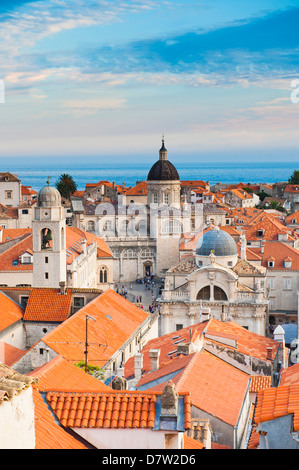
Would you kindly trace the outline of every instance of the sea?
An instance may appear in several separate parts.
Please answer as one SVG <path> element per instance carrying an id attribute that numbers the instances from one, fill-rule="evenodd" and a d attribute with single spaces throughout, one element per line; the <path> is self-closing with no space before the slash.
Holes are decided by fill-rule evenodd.
<path id="1" fill-rule="evenodd" d="M 55 186 L 61 174 L 67 173 L 72 176 L 77 186 L 77 190 L 84 190 L 86 183 L 96 183 L 102 180 L 106 180 L 120 184 L 124 183 L 128 186 L 135 186 L 136 182 L 146 180 L 149 171 L 152 163 L 127 163 L 123 161 L 112 162 L 88 162 L 63 160 L 59 163 L 43 162 L 38 161 L 26 163 L 16 163 L 13 159 L 0 161 L 0 172 L 8 171 L 17 175 L 23 185 L 30 186 L 37 191 L 46 185 L 49 177 L 51 185 Z M 234 184 L 241 182 L 245 184 L 266 183 L 274 183 L 288 180 L 294 170 L 299 170 L 299 162 L 274 162 L 234 162 L 174 163 L 178 171 L 180 180 L 199 180 L 208 181 L 212 185 L 217 183 Z"/>

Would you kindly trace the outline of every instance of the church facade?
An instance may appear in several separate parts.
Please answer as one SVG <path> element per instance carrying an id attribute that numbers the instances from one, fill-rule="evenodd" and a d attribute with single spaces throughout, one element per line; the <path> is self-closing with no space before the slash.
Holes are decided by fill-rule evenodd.
<path id="1" fill-rule="evenodd" d="M 245 240 L 242 236 L 241 258 L 238 256 L 237 247 L 233 238 L 227 233 L 216 227 L 204 233 L 198 242 L 194 256 L 184 259 L 167 271 L 165 278 L 165 288 L 160 299 L 161 309 L 161 328 L 163 334 L 193 325 L 212 317 L 222 321 L 234 320 L 242 326 L 255 333 L 265 335 L 268 311 L 268 306 L 266 280 L 266 271 L 264 267 L 255 265 L 246 260 Z"/>
<path id="2" fill-rule="evenodd" d="M 159 153 L 159 158 L 150 169 L 146 180 L 147 204 L 142 204 L 132 201 L 131 193 L 119 195 L 118 204 L 98 201 L 84 205 L 77 201 L 73 201 L 74 225 L 87 230 L 103 238 L 110 248 L 114 257 L 113 277 L 115 282 L 130 282 L 151 274 L 164 278 L 166 271 L 179 262 L 179 244 L 182 233 L 189 232 L 196 232 L 202 229 L 202 224 L 212 219 L 219 223 L 224 224 L 225 212 L 211 204 L 193 204 L 187 203 L 187 197 L 182 186 L 178 172 L 174 165 L 168 159 L 168 153 L 163 140 Z"/>

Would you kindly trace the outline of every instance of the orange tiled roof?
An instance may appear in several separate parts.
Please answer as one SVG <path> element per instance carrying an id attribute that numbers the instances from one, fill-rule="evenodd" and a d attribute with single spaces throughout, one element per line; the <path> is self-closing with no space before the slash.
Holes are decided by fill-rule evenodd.
<path id="1" fill-rule="evenodd" d="M 299 193 L 299 185 L 287 185 L 285 189 L 284 188 L 284 192 L 293 193 Z"/>
<path id="2" fill-rule="evenodd" d="M 248 375 L 238 370 L 234 367 L 215 357 L 206 352 L 195 354 L 193 359 L 186 368 L 176 384 L 178 392 L 185 390 L 190 391 L 191 399 L 193 405 L 199 408 L 229 424 L 234 425 L 238 422 L 241 408 L 248 389 L 248 385 L 249 379 Z"/>
<path id="3" fill-rule="evenodd" d="M 258 358 L 262 360 L 267 360 L 267 348 L 272 346 L 272 356 L 273 360 L 274 360 L 278 350 L 279 346 L 278 342 L 270 338 L 259 335 L 248 330 L 240 325 L 236 322 L 232 321 L 228 322 L 222 322 L 213 318 L 208 322 L 207 331 L 212 330 L 224 334 L 227 333 L 232 334 L 238 338 L 238 346 L 237 350 L 241 353 L 252 356 Z"/>
<path id="4" fill-rule="evenodd" d="M 299 364 L 295 364 L 282 370 L 280 381 L 280 385 L 289 385 L 298 384 L 299 382 Z"/>
<path id="5" fill-rule="evenodd" d="M 8 327 L 12 325 L 23 318 L 24 313 L 24 309 L 10 298 L 0 291 L 0 331 L 1 331 Z"/>
<path id="6" fill-rule="evenodd" d="M 26 375 L 38 378 L 38 390 L 41 392 L 54 391 L 75 392 L 108 392 L 112 390 L 98 379 L 85 372 L 71 363 L 65 360 L 62 356 L 59 355 L 41 367 Z"/>
<path id="7" fill-rule="evenodd" d="M 88 246 L 94 242 L 96 242 L 97 246 L 97 254 L 98 258 L 107 257 L 113 257 L 112 253 L 110 249 L 103 239 L 99 237 L 88 232 L 86 232 L 76 227 L 67 227 L 66 234 L 67 245 L 67 249 L 69 249 L 75 252 L 75 257 L 77 250 L 77 255 L 81 253 L 81 249 L 75 248 L 75 243 L 79 243 L 82 239 L 86 239 Z M 73 261 L 70 259 L 70 263 Z"/>
<path id="8" fill-rule="evenodd" d="M 85 191 L 76 191 L 71 195 L 74 197 L 76 197 L 83 198 L 84 196 Z"/>
<path id="9" fill-rule="evenodd" d="M 0 341 L 0 362 L 1 362 L 10 367 L 22 357 L 27 352 L 24 350 L 22 350 L 13 346 L 2 341 Z"/>
<path id="10" fill-rule="evenodd" d="M 185 434 L 184 435 L 184 443 L 183 448 L 186 449 L 202 449 L 204 448 L 204 444 L 201 442 L 190 437 Z"/>
<path id="11" fill-rule="evenodd" d="M 34 386 L 33 389 L 35 423 L 34 421 L 35 428 L 35 449 L 87 449 L 87 447 L 73 436 L 68 433 L 60 426 L 56 423 L 54 417 L 40 394 Z"/>
<path id="12" fill-rule="evenodd" d="M 56 415 L 61 424 L 65 427 L 106 428 L 153 428 L 155 422 L 156 400 L 156 395 L 151 393 L 123 391 L 122 392 L 104 393 L 66 393 L 48 392 L 46 396 L 46 400 Z"/>
<path id="13" fill-rule="evenodd" d="M 290 224 L 294 220 L 296 220 L 296 223 L 299 223 L 299 211 L 297 211 L 287 216 L 285 220 L 286 220 L 286 223 Z"/>
<path id="14" fill-rule="evenodd" d="M 131 188 L 124 192 L 125 196 L 130 195 L 134 196 L 143 195 L 147 195 L 147 182 L 145 181 L 138 183 L 135 187 Z"/>
<path id="15" fill-rule="evenodd" d="M 43 337 L 43 340 L 48 346 L 66 359 L 75 362 L 85 359 L 84 353 L 85 349 L 86 314 L 91 316 L 97 320 L 88 322 L 88 331 L 90 344 L 88 362 L 94 365 L 104 365 L 112 356 L 124 343 L 141 325 L 149 316 L 146 312 L 131 303 L 123 297 L 112 290 L 109 289 L 91 301 L 56 328 Z"/>
<path id="16" fill-rule="evenodd" d="M 266 215 L 255 224 L 250 226 L 246 231 L 245 235 L 247 240 L 261 240 L 261 239 L 269 241 L 278 241 L 278 234 L 287 234 L 289 240 L 294 240 L 297 238 L 295 233 L 285 226 L 275 218 Z M 257 235 L 258 230 L 263 230 L 264 232 L 262 237 Z"/>
<path id="17" fill-rule="evenodd" d="M 19 255 L 20 256 L 29 249 L 32 249 L 32 234 L 28 233 L 26 237 L 26 233 L 22 238 L 9 248 L 8 248 L 0 254 L 0 271 L 32 271 L 32 264 L 22 264 L 19 262 L 15 265 L 13 265 L 13 261 L 19 261 Z"/>
<path id="18" fill-rule="evenodd" d="M 24 195 L 33 195 L 37 194 L 37 191 L 33 190 L 31 186 L 27 186 L 21 185 L 21 194 Z"/>
<path id="19" fill-rule="evenodd" d="M 256 376 L 251 376 L 251 380 L 249 392 L 258 392 L 261 390 L 268 388 L 272 387 L 271 386 L 272 379 L 271 376 L 262 376 L 260 375 Z"/>
<path id="20" fill-rule="evenodd" d="M 8 241 L 8 240 L 17 238 L 29 233 L 30 234 L 32 233 L 32 229 L 30 228 L 22 228 L 18 229 L 3 229 L 2 238 L 2 242 Z"/>
<path id="21" fill-rule="evenodd" d="M 187 390 L 189 392 L 192 405 L 214 416 L 231 425 L 235 425 L 237 423 L 242 405 L 248 388 L 249 376 L 230 365 L 210 354 L 204 351 L 195 353 L 186 368 L 179 373 L 172 379 L 179 393 Z M 165 382 L 147 389 L 156 392 L 164 388 Z"/>
<path id="22" fill-rule="evenodd" d="M 18 217 L 18 209 L 13 207 L 6 207 L 5 205 L 1 204 L 0 205 L 0 219 L 17 219 Z"/>
<path id="23" fill-rule="evenodd" d="M 253 426 L 251 432 L 247 447 L 247 449 L 258 449 L 259 443 L 259 434 L 256 430 L 256 428 L 257 427 Z"/>
<path id="24" fill-rule="evenodd" d="M 274 270 L 279 270 L 290 271 L 299 269 L 299 250 L 298 250 L 287 244 L 282 242 L 266 242 L 264 245 L 264 253 L 260 253 L 260 248 L 255 249 L 254 247 L 251 247 L 251 250 L 257 253 L 262 257 L 262 265 L 268 269 L 269 271 Z M 292 264 L 290 268 L 286 268 L 284 265 L 285 258 L 291 258 Z M 273 268 L 268 267 L 268 260 L 274 260 L 275 264 Z"/>
<path id="25" fill-rule="evenodd" d="M 179 374 L 190 362 L 193 358 L 194 354 L 195 353 L 187 355 L 182 355 L 175 357 L 172 360 L 170 355 L 169 360 L 160 365 L 158 370 L 152 371 L 148 371 L 148 373 L 144 373 L 141 378 L 138 382 L 137 387 L 141 387 L 148 383 L 157 380 L 162 378 L 160 377 L 174 376 L 174 373 Z"/>
<path id="26" fill-rule="evenodd" d="M 246 191 L 242 191 L 241 189 L 230 189 L 230 192 L 237 196 L 239 198 L 243 200 L 248 199 L 252 199 L 252 195 L 247 193 Z"/>
<path id="27" fill-rule="evenodd" d="M 299 383 L 291 385 L 279 386 L 275 388 L 270 388 L 259 392 L 254 419 L 257 424 L 291 414 L 294 414 L 293 423 L 293 431 L 299 431 Z"/>
<path id="28" fill-rule="evenodd" d="M 25 321 L 61 322 L 65 321 L 68 317 L 70 312 L 72 299 L 72 292 L 69 288 L 65 294 L 60 294 L 60 289 L 50 288 L 33 288 L 30 293 L 25 311 L 24 318 Z"/>
<path id="29" fill-rule="evenodd" d="M 173 359 L 170 358 L 175 356 L 169 353 L 176 352 L 177 346 L 176 342 L 179 341 L 188 342 L 190 337 L 190 330 L 192 342 L 195 342 L 197 337 L 201 335 L 207 324 L 208 323 L 204 322 L 180 330 L 163 335 L 148 341 L 142 350 L 143 358 L 143 370 L 149 372 L 151 367 L 151 362 L 149 356 L 149 351 L 152 349 L 160 349 L 159 362 L 160 366 L 165 365 L 171 366 Z M 134 375 L 134 359 L 132 356 L 125 364 L 125 377 L 130 377 Z M 173 368 L 177 367 L 174 364 Z"/>
<path id="30" fill-rule="evenodd" d="M 186 186 L 195 187 L 200 187 L 207 188 L 209 185 L 209 183 L 201 180 L 181 180 L 180 182 L 182 187 Z"/>
<path id="31" fill-rule="evenodd" d="M 0 254 L 0 271 L 32 271 L 33 267 L 32 264 L 22 264 L 18 261 L 17 265 L 13 265 L 13 261 L 17 261 L 23 253 L 29 250 L 32 252 L 32 229 L 14 229 L 6 230 L 2 231 L 7 243 L 7 237 L 12 238 L 23 237 L 12 246 L 1 253 Z M 112 252 L 103 239 L 97 236 L 74 227 L 66 227 L 66 245 L 67 251 L 66 262 L 69 266 L 81 253 L 81 243 L 82 239 L 87 239 L 87 247 L 95 241 L 97 245 L 97 256 L 100 258 L 113 257 Z"/>

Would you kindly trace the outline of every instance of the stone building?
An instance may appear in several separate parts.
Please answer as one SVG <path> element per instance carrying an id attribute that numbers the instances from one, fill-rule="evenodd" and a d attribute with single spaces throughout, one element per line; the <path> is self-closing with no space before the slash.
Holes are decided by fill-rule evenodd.
<path id="1" fill-rule="evenodd" d="M 198 241 L 194 256 L 184 259 L 168 270 L 165 276 L 165 288 L 160 299 L 161 309 L 161 328 L 163 334 L 189 326 L 202 321 L 209 316 L 224 321 L 233 319 L 242 326 L 257 334 L 264 335 L 266 330 L 268 304 L 266 286 L 266 268 L 254 264 L 246 260 L 246 237 L 242 236 L 241 256 L 239 258 L 236 242 L 228 233 L 216 227 L 204 233 Z"/>
<path id="2" fill-rule="evenodd" d="M 225 225 L 225 211 L 219 208 L 214 204 L 190 204 L 185 188 L 192 187 L 192 182 L 181 182 L 176 168 L 168 159 L 168 153 L 163 139 L 159 154 L 159 158 L 149 170 L 145 186 L 144 181 L 132 189 L 119 195 L 118 203 L 94 201 L 87 204 L 77 199 L 72 200 L 74 218 L 73 225 L 103 238 L 112 251 L 114 258 L 114 264 L 113 275 L 115 282 L 130 282 L 151 274 L 163 277 L 168 269 L 179 262 L 179 244 L 182 233 L 189 232 L 196 232 L 202 229 L 202 224 L 217 223 Z"/>

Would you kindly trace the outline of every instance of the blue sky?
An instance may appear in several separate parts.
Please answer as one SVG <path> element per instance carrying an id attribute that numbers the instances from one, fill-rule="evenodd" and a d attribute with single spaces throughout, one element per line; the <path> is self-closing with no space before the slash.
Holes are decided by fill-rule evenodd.
<path id="1" fill-rule="evenodd" d="M 0 103 L 1 135 L 0 158 L 12 157 L 71 158 L 134 159 L 138 161 L 157 154 L 163 133 L 167 146 L 172 161 L 243 160 L 297 160 L 299 103 L 291 102 L 292 81 L 299 78 L 299 34 L 299 1 L 275 0 L 244 1 L 226 0 L 122 1 L 78 0 L 2 1 L 0 7 L 0 79 L 5 83 L 5 103 Z"/>

